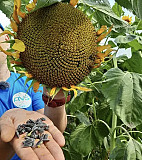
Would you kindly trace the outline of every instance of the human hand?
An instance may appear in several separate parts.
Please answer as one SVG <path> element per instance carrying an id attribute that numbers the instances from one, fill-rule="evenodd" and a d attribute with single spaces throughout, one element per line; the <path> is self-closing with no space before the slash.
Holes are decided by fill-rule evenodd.
<path id="1" fill-rule="evenodd" d="M 39 113 L 32 111 L 28 111 L 21 109 L 12 109 L 4 113 L 0 120 L 0 126 L 1 138 L 3 142 L 10 142 L 18 156 L 23 160 L 65 160 L 64 157 L 63 153 L 60 147 L 60 146 L 64 146 L 65 142 L 64 138 L 62 134 L 53 124 L 51 120 L 50 120 L 45 116 Z M 21 135 L 18 139 L 15 135 L 15 131 L 17 128 L 19 124 L 27 123 L 25 122 L 30 119 L 31 119 L 35 120 L 42 117 L 46 118 L 46 121 L 43 121 L 49 125 L 49 129 L 48 133 L 50 141 L 46 142 L 43 144 L 42 144 L 40 148 L 33 148 L 29 147 L 27 148 L 23 148 L 22 144 L 23 140 L 23 136 Z"/>

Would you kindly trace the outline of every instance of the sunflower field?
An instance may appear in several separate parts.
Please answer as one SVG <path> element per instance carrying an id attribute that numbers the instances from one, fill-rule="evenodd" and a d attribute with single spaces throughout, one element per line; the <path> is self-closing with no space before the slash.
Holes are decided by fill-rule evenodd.
<path id="1" fill-rule="evenodd" d="M 108 0 L 79 0 L 76 4 L 75 8 L 83 12 L 90 20 L 94 27 L 95 32 L 99 35 L 99 31 L 103 30 L 102 34 L 103 37 L 101 42 L 97 42 L 97 46 L 108 46 L 101 49 L 102 53 L 94 55 L 98 58 L 95 61 L 96 65 L 91 68 L 91 72 L 81 81 L 80 85 L 86 89 L 87 88 L 87 92 L 80 89 L 74 92 L 75 87 L 71 89 L 71 101 L 66 104 L 66 108 L 68 123 L 66 130 L 64 134 L 66 140 L 66 144 L 63 149 L 66 160 L 142 160 L 142 0 L 115 0 L 115 4 L 111 6 Z M 0 9 L 9 19 L 13 11 L 13 7 L 14 5 L 13 0 L 0 0 Z M 76 1 L 72 0 L 38 0 L 36 5 L 35 10 L 52 5 L 58 2 L 67 3 Z M 21 11 L 26 12 L 25 7 L 29 2 L 29 0 L 21 0 Z M 132 17 L 128 15 L 123 11 L 127 9 L 134 16 Z M 14 66 L 17 71 L 22 70 L 18 65 Z M 12 31 L 11 26 L 7 26 L 7 29 Z M 12 71 L 14 67 L 9 64 L 9 67 Z M 86 47 L 90 48 L 91 43 Z M 75 78 L 69 77 L 72 81 Z M 104 31 L 102 26 L 106 26 Z M 89 54 L 89 58 L 92 59 L 92 58 Z M 81 75 L 82 70 L 79 74 Z"/>

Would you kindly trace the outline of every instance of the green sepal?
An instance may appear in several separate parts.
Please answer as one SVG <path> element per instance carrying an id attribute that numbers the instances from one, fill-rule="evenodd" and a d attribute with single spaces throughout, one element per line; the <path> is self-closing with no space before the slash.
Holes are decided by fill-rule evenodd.
<path id="1" fill-rule="evenodd" d="M 32 80 L 32 78 L 28 78 L 27 76 L 25 83 L 23 84 L 26 85 L 28 81 Z"/>
<path id="2" fill-rule="evenodd" d="M 70 92 L 64 90 L 63 91 L 65 98 L 65 102 L 67 102 L 68 93 Z"/>
<path id="3" fill-rule="evenodd" d="M 31 84 L 26 92 L 26 93 L 32 88 L 34 84 L 37 80 L 33 80 Z"/>
<path id="4" fill-rule="evenodd" d="M 22 72 L 19 77 L 14 81 L 14 83 L 21 78 L 25 76 L 24 72 L 23 74 Z"/>
<path id="5" fill-rule="evenodd" d="M 56 88 L 55 92 L 52 97 L 52 101 L 56 95 L 60 90 L 62 88 Z"/>

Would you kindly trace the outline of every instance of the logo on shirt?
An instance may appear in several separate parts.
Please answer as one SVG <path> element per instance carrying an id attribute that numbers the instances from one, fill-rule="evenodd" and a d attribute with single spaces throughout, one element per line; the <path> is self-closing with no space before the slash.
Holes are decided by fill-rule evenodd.
<path id="1" fill-rule="evenodd" d="M 13 97 L 13 102 L 16 107 L 23 108 L 28 108 L 31 104 L 31 98 L 28 94 L 23 92 L 18 92 L 20 93 L 16 93 Z"/>

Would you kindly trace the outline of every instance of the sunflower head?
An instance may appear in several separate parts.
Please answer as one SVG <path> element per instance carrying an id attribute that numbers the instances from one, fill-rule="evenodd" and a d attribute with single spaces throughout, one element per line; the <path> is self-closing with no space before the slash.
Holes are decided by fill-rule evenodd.
<path id="1" fill-rule="evenodd" d="M 39 83 L 41 83 L 51 88 L 55 92 L 57 88 L 62 88 L 67 91 L 73 90 L 76 95 L 75 89 L 83 90 L 82 87 L 76 87 L 75 85 L 79 84 L 91 71 L 92 68 L 98 67 L 111 50 L 109 45 L 101 47 L 100 45 L 98 48 L 98 42 L 102 40 L 106 35 L 110 33 L 111 27 L 108 32 L 102 33 L 107 30 L 107 26 L 102 26 L 100 30 L 96 32 L 96 31 L 90 20 L 86 16 L 83 12 L 73 7 L 73 6 L 77 4 L 77 1 L 71 0 L 70 4 L 62 3 L 56 3 L 50 6 L 42 8 L 32 12 L 30 12 L 26 15 L 20 11 L 20 7 L 19 0 L 14 0 L 14 6 L 13 19 L 11 19 L 11 24 L 13 31 L 17 32 L 15 37 L 15 43 L 12 48 L 17 52 L 15 57 L 20 59 L 21 63 L 26 70 L 26 75 L 30 75 L 30 79 L 32 77 L 36 80 L 35 91 L 37 90 Z M 31 11 L 35 6 L 37 1 L 35 0 L 33 2 L 26 6 L 28 11 Z M 102 53 L 103 49 L 109 49 L 104 53 Z M 22 21 L 19 21 L 18 16 L 22 17 Z M 14 53 L 8 53 L 12 56 Z M 85 87 L 84 91 L 88 91 Z"/>

